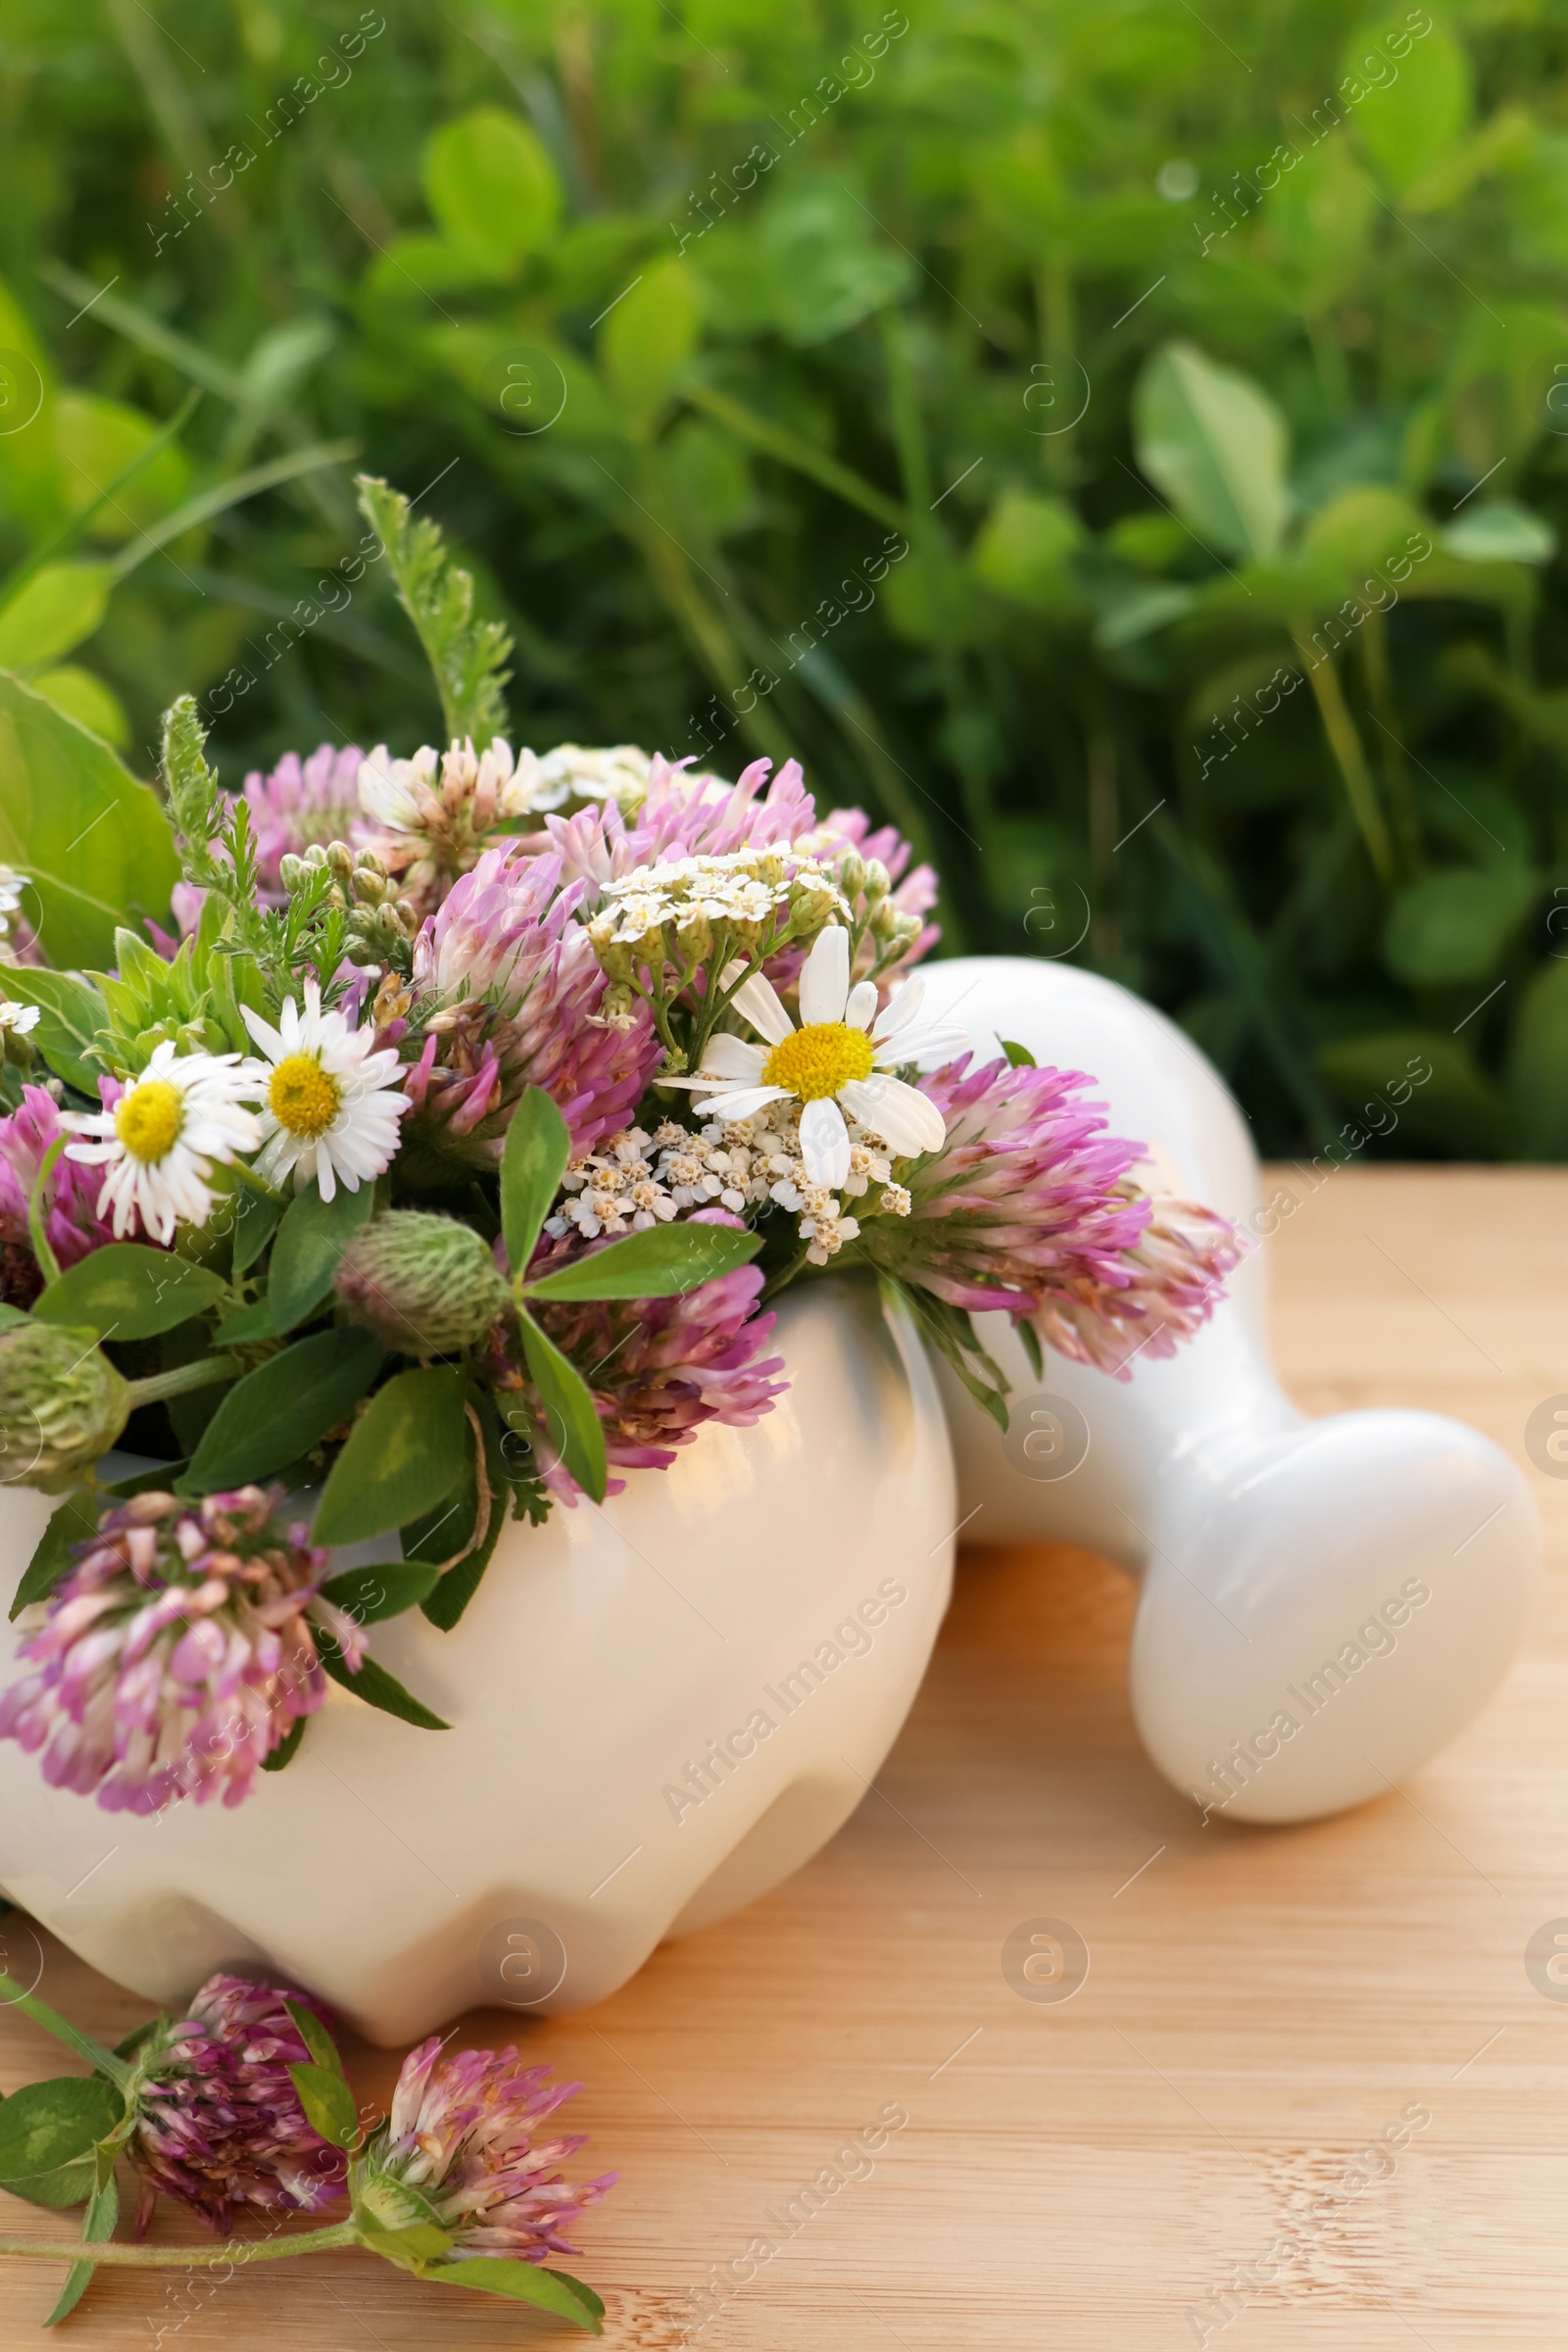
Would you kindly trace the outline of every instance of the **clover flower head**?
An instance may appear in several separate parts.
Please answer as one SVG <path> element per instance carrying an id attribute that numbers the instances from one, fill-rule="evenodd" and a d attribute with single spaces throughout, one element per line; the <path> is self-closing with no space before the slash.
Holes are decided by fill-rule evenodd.
<path id="1" fill-rule="evenodd" d="M 434 2036 L 409 2054 L 401 2070 L 388 2119 L 368 2141 L 356 2190 L 357 2204 L 385 2228 L 425 2219 L 450 2234 L 450 2258 L 507 2258 L 537 2263 L 575 2251 L 565 2233 L 615 2182 L 613 2172 L 577 2186 L 564 2180 L 561 2168 L 584 2143 L 584 2135 L 556 2132 L 550 2121 L 581 2083 L 551 2083 L 548 2066 L 524 2066 L 515 2049 L 465 2051 L 442 2061 L 442 2039 Z"/>
<path id="2" fill-rule="evenodd" d="M 194 2209 L 219 2236 L 226 2233 L 235 2205 L 250 2205 L 278 2212 L 318 2212 L 342 2197 L 346 2187 L 347 2156 L 320 2136 L 308 2122 L 287 2068 L 312 2055 L 285 2002 L 322 2014 L 315 2000 L 220 1971 L 203 1984 L 181 2018 L 161 2020 L 154 2035 L 138 2049 L 132 2094 L 134 2123 L 125 2150 L 142 2180 L 135 2233 L 143 2235 L 160 2192 Z"/>
<path id="3" fill-rule="evenodd" d="M 0 1734 L 40 1756 L 46 1783 L 96 1797 L 103 1808 L 150 1814 L 184 1796 L 234 1805 L 251 1792 L 259 1766 L 301 1718 L 324 1704 L 326 1683 L 316 1642 L 316 1628 L 329 1634 L 354 1671 L 365 1653 L 362 1629 L 318 1592 L 330 1556 L 273 1519 L 282 1494 L 249 1487 L 189 1502 L 154 1490 L 110 1506 L 18 1654 L 32 1670 L 0 1696 Z"/>

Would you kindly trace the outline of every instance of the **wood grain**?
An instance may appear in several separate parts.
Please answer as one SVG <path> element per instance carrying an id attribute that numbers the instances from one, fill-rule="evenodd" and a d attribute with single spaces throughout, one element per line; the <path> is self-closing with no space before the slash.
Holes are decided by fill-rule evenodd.
<path id="1" fill-rule="evenodd" d="M 1533 1989 L 1522 1960 L 1532 1931 L 1568 1909 L 1563 1713 L 1567 1486 L 1529 1470 L 1547 1521 L 1552 1575 L 1523 1660 L 1480 1722 L 1406 1788 L 1339 1821 L 1277 1832 L 1199 1819 L 1154 1776 L 1134 1739 L 1122 1680 L 1132 1591 L 1102 1562 L 1061 1549 L 969 1556 L 929 1680 L 874 1794 L 807 1871 L 738 1918 L 663 1950 L 599 2010 L 525 2027 L 530 2054 L 582 2078 L 595 2170 L 618 2165 L 622 2183 L 585 2226 L 578 2269 L 607 2292 L 612 2345 L 730 2352 L 950 2352 L 958 2345 L 1119 2352 L 1222 2342 L 1236 2350 L 1536 2347 L 1556 2342 L 1568 2290 L 1568 2011 Z M 1333 1176 L 1272 1242 L 1280 1360 L 1307 1410 L 1404 1402 L 1461 1414 L 1517 1454 L 1531 1407 L 1568 1385 L 1568 1177 L 1547 1171 L 1348 1171 Z M 246 2352 L 556 2344 L 572 2338 L 514 2308 L 412 2283 L 357 2256 L 244 2273 L 218 2289 L 102 2275 L 70 2328 L 84 2348 L 243 2346 Z M 1092 1952 L 1089 1982 L 1059 2007 L 1017 1998 L 999 1965 L 1007 1932 L 1040 1915 L 1072 1922 Z M 83 2023 L 112 2035 L 145 2011 L 45 1939 L 43 1989 Z M 909 2120 L 792 2234 L 770 2219 L 886 2107 Z M 35 2344 L 60 2275 L 16 2264 L 0 2288 L 0 2349 Z M 684 2321 L 690 2290 L 771 2228 L 779 2249 L 700 2328 Z M 51 2044 L 24 2021 L 0 2013 L 0 2085 L 60 2070 Z M 1354 2155 L 1410 2106 L 1430 2117 L 1384 2165 L 1355 2170 Z M 385 2094 L 394 2061 L 351 2052 L 361 2093 Z M 516 2034 L 516 2019 L 476 2012 L 460 2035 L 482 2044 Z M 0 2195 L 0 2228 L 33 2227 L 39 2217 Z"/>

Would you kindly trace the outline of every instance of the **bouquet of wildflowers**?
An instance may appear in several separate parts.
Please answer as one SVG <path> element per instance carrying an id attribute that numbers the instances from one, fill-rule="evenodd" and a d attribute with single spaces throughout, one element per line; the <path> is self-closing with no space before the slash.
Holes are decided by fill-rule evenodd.
<path id="1" fill-rule="evenodd" d="M 236 1803 L 294 1756 L 332 1681 L 416 1727 L 443 1727 L 372 1655 L 375 1621 L 408 1607 L 450 1629 L 484 1577 L 504 1523 L 611 1494 L 628 1469 L 662 1469 L 711 1422 L 754 1423 L 784 1387 L 770 1305 L 789 1284 L 858 1273 L 905 1300 L 976 1398 L 1005 1426 L 1005 1383 L 975 1334 L 976 1311 L 1005 1309 L 1025 1341 L 1124 1375 L 1135 1354 L 1167 1354 L 1206 1316 L 1237 1247 L 1223 1220 L 1144 1188 L 1139 1146 L 1110 1137 L 1084 1074 L 1036 1067 L 1019 1048 L 977 1067 L 961 1033 L 924 1015 L 918 962 L 934 943 L 935 876 L 859 810 L 817 810 L 798 764 L 759 760 L 732 783 L 629 748 L 514 753 L 501 731 L 505 633 L 473 618 L 470 583 L 385 484 L 363 482 L 364 505 L 437 676 L 448 749 L 321 751 L 221 791 L 188 700 L 167 716 L 163 786 L 182 868 L 172 932 L 120 930 L 112 971 L 59 973 L 17 932 L 0 977 L 5 1113 L 0 1118 L 0 1433 L 10 1476 L 63 1496 L 17 1596 L 29 1615 L 22 1680 L 0 1695 L 0 1733 L 37 1754 L 49 1782 L 144 1814 L 184 1798 Z M 117 1446 L 160 1462 L 154 1473 L 100 1484 L 98 1464 Z M 373 1539 L 387 1551 L 377 1566 L 333 1573 L 332 1547 Z M 283 1504 L 314 1489 L 309 1523 Z"/>

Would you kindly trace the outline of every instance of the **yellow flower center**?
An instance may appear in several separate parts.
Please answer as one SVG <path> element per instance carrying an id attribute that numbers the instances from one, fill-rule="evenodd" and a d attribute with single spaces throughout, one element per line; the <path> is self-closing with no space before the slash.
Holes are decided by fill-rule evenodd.
<path id="1" fill-rule="evenodd" d="M 178 1138 L 185 1115 L 181 1090 L 167 1080 L 147 1080 L 124 1093 L 115 1110 L 116 1133 L 128 1153 L 147 1164 L 162 1160 Z"/>
<path id="2" fill-rule="evenodd" d="M 324 1133 L 337 1114 L 341 1097 L 337 1081 L 323 1069 L 316 1055 L 301 1051 L 286 1056 L 275 1065 L 268 1087 L 268 1105 L 280 1127 L 295 1135 L 313 1140 Z"/>
<path id="3" fill-rule="evenodd" d="M 873 1048 L 865 1031 L 838 1022 L 808 1025 L 793 1033 L 771 1051 L 762 1072 L 762 1083 L 785 1088 L 804 1102 L 832 1097 L 848 1082 L 866 1079 L 873 1069 Z"/>

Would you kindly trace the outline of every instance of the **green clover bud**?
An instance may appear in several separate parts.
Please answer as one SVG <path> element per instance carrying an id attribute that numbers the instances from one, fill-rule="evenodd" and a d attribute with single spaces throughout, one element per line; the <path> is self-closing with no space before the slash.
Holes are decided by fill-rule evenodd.
<path id="1" fill-rule="evenodd" d="M 130 1385 L 99 1349 L 97 1332 L 29 1319 L 0 1332 L 0 1483 L 28 1485 L 51 1494 L 68 1490 L 120 1438 L 131 1410 Z"/>
<path id="2" fill-rule="evenodd" d="M 385 1346 L 418 1357 L 457 1354 L 482 1342 L 509 1299 L 508 1286 L 481 1237 L 470 1227 L 449 1217 L 418 1211 L 395 1210 L 375 1218 L 350 1245 L 335 1279 L 338 1298 L 351 1318 L 370 1331 Z"/>

